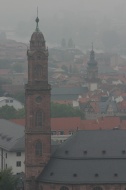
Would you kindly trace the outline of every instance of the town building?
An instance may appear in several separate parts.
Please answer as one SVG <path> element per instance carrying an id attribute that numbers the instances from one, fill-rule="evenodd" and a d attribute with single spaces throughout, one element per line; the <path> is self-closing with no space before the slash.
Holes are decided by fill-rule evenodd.
<path id="1" fill-rule="evenodd" d="M 87 64 L 87 72 L 86 79 L 88 87 L 89 90 L 92 91 L 97 90 L 98 88 L 98 64 L 96 60 L 95 59 L 95 53 L 93 49 L 93 47 L 92 45 L 92 49 L 90 53 L 90 59 Z"/>
<path id="2" fill-rule="evenodd" d="M 12 167 L 12 170 L 14 174 L 18 174 L 26 171 L 24 166 L 25 160 L 25 140 L 24 136 L 25 128 L 25 120 L 23 119 L 14 119 L 10 121 L 4 120 L 5 119 L 0 119 L 0 169 L 3 169 Z M 126 129 L 126 120 L 121 119 L 118 117 L 110 117 L 100 118 L 96 120 L 82 120 L 78 117 L 72 118 L 51 118 L 51 154 L 53 154 L 53 149 L 54 151 L 55 147 L 59 145 L 65 141 L 72 135 L 74 135 L 77 131 L 88 130 L 103 130 Z"/>
<path id="3" fill-rule="evenodd" d="M 15 99 L 10 97 L 0 97 L 0 107 L 8 105 L 6 106 L 12 106 L 17 110 L 24 108 L 24 105 L 22 103 Z"/>
<path id="4" fill-rule="evenodd" d="M 31 38 L 30 43 L 30 48 L 27 53 L 28 57 L 28 83 L 25 87 L 26 103 L 26 117 L 25 140 L 25 190 L 83 190 L 115 190 L 119 189 L 122 190 L 126 189 L 126 148 L 126 131 L 119 130 L 103 131 L 105 130 L 91 131 L 79 131 L 79 130 L 64 143 L 62 143 L 51 155 L 51 134 L 50 111 L 50 94 L 51 88 L 48 82 L 48 51 L 45 44 L 45 40 L 43 35 L 40 31 L 38 25 L 39 20 L 37 16 L 36 23 L 36 29 Z M 93 83 L 92 79 L 97 79 L 97 64 L 94 58 L 94 51 L 92 50 L 90 57 L 88 73 L 89 71 L 89 78 Z M 96 83 L 94 86 L 92 90 L 96 90 L 97 86 Z"/>
<path id="5" fill-rule="evenodd" d="M 48 83 L 48 50 L 46 46 L 44 37 L 38 26 L 39 19 L 37 16 L 36 21 L 36 31 L 32 34 L 30 42 L 30 48 L 27 52 L 28 60 L 28 82 L 25 86 L 26 106 L 26 117 L 25 140 L 25 175 L 26 179 L 25 184 L 25 190 L 36 189 L 35 184 L 36 179 L 43 170 L 47 164 L 50 159 L 51 151 L 51 138 L 50 111 L 51 87 Z"/>
<path id="6" fill-rule="evenodd" d="M 24 162 L 25 155 L 24 148 L 25 145 L 24 140 L 24 126 L 19 125 L 3 119 L 0 119 L 0 169 L 6 169 L 12 167 L 12 170 L 14 174 L 16 174 L 24 172 L 25 167 Z"/>

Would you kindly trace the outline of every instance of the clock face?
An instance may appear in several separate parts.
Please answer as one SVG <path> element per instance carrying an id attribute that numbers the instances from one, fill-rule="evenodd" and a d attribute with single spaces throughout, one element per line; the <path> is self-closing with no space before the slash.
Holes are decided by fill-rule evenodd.
<path id="1" fill-rule="evenodd" d="M 41 96 L 37 96 L 39 97 L 36 97 L 36 102 L 39 103 L 42 101 L 42 97 Z"/>

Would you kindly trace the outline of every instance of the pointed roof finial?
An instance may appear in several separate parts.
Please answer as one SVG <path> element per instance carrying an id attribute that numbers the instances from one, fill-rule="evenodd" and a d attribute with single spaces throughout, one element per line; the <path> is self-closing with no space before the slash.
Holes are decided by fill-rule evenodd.
<path id="1" fill-rule="evenodd" d="M 39 26 L 38 25 L 39 21 L 38 14 L 38 6 L 37 8 L 37 12 L 36 25 L 36 29 L 37 33 L 39 30 Z"/>

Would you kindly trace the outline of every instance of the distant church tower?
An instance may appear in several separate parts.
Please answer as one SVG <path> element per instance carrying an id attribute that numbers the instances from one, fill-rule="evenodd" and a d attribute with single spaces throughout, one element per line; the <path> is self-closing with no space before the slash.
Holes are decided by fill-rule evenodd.
<path id="1" fill-rule="evenodd" d="M 97 90 L 98 86 L 98 64 L 96 60 L 95 59 L 95 53 L 93 49 L 93 45 L 92 44 L 92 49 L 90 53 L 90 59 L 87 64 L 87 74 L 86 78 L 89 90 L 92 91 Z"/>
<path id="2" fill-rule="evenodd" d="M 48 82 L 48 49 L 46 48 L 44 36 L 40 31 L 38 25 L 39 19 L 37 15 L 36 22 L 36 31 L 32 34 L 30 42 L 30 48 L 27 52 L 28 62 L 28 82 L 25 87 L 26 107 L 26 117 L 25 140 L 25 176 L 26 174 L 25 190 L 35 190 L 35 180 L 37 177 L 43 170 L 45 166 L 48 162 L 50 158 L 51 150 L 51 138 L 50 115 L 50 94 L 51 88 Z"/>

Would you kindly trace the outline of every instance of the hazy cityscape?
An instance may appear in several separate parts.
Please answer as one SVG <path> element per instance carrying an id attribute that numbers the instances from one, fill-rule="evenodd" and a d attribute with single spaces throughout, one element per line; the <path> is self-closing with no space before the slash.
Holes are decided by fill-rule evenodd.
<path id="1" fill-rule="evenodd" d="M 126 190 L 126 23 L 126 0 L 52 0 L 35 1 L 31 0 L 12 0 L 8 2 L 7 0 L 1 0 L 0 15 L 0 190 Z"/>

